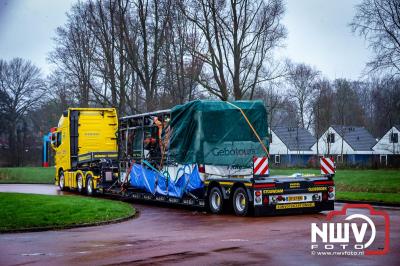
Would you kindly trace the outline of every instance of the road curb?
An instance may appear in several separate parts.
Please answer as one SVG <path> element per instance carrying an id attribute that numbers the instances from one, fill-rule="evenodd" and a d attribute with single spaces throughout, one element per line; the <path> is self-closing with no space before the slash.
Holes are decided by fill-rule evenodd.
<path id="1" fill-rule="evenodd" d="M 138 218 L 140 215 L 140 211 L 133 207 L 131 207 L 135 209 L 135 213 L 126 217 L 114 219 L 113 220 L 105 221 L 90 223 L 78 224 L 74 225 L 60 226 L 39 227 L 31 228 L 18 229 L 4 230 L 0 230 L 0 234 L 15 233 L 39 232 L 43 231 L 62 230 L 77 228 L 84 227 L 98 226 L 112 224 L 120 223 L 131 219 Z"/>

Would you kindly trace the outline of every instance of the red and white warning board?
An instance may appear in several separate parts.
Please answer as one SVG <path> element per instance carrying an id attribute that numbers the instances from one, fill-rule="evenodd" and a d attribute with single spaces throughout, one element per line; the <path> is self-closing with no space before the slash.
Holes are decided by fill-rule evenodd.
<path id="1" fill-rule="evenodd" d="M 321 157 L 320 162 L 321 174 L 335 174 L 335 166 L 333 158 Z"/>
<path id="2" fill-rule="evenodd" d="M 269 175 L 269 168 L 268 161 L 268 157 L 253 157 L 253 174 L 256 175 Z"/>

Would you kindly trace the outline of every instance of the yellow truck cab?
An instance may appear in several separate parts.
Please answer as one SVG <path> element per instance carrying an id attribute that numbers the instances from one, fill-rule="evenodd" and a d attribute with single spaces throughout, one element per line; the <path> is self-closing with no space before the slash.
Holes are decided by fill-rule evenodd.
<path id="1" fill-rule="evenodd" d="M 61 190 L 71 188 L 76 189 L 80 192 L 85 192 L 92 195 L 99 187 L 100 179 L 110 180 L 118 174 L 118 167 L 117 160 L 118 158 L 117 145 L 118 118 L 115 108 L 70 108 L 64 112 L 59 121 L 58 127 L 51 130 L 51 145 L 55 152 L 55 166 L 56 170 L 55 181 Z"/>

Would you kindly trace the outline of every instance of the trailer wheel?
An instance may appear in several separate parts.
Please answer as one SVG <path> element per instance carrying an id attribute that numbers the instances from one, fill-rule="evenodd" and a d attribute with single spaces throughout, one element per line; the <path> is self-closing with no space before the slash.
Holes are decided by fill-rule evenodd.
<path id="1" fill-rule="evenodd" d="M 60 171 L 59 176 L 59 187 L 61 191 L 64 191 L 65 189 L 65 181 L 64 172 L 62 171 Z"/>
<path id="2" fill-rule="evenodd" d="M 82 193 L 83 191 L 83 178 L 82 174 L 78 173 L 76 179 L 77 185 L 77 189 L 79 193 Z"/>
<path id="3" fill-rule="evenodd" d="M 86 194 L 90 196 L 95 194 L 95 190 L 94 190 L 92 177 L 91 175 L 87 175 L 86 182 Z"/>
<path id="4" fill-rule="evenodd" d="M 235 191 L 232 199 L 233 205 L 234 210 L 236 215 L 241 216 L 246 216 L 248 212 L 249 208 L 249 200 L 248 195 L 245 189 L 241 187 L 238 187 Z"/>
<path id="5" fill-rule="evenodd" d="M 221 190 L 217 187 L 213 187 L 210 192 L 209 194 L 209 198 L 208 199 L 210 211 L 215 214 L 219 214 L 222 213 L 223 207 L 223 198 Z"/>

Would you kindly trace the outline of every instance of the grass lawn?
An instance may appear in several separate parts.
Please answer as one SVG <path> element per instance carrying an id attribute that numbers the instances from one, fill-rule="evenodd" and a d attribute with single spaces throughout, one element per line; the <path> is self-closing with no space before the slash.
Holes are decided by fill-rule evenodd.
<path id="1" fill-rule="evenodd" d="M 54 183 L 55 171 L 54 167 L 45 168 L 41 167 L 22 167 L 18 168 L 17 167 L 13 168 L 0 168 L 0 183 L 45 183 L 43 184 L 50 183 L 50 184 Z"/>
<path id="2" fill-rule="evenodd" d="M 334 179 L 336 187 L 337 197 L 338 200 L 350 200 L 371 201 L 391 203 L 400 203 L 400 170 L 388 170 L 384 169 L 376 170 L 350 169 L 352 170 L 344 169 L 338 169 Z M 296 172 L 306 174 L 319 174 L 321 170 L 311 169 L 271 169 L 270 175 L 284 175 L 296 173 Z"/>
<path id="3" fill-rule="evenodd" d="M 362 201 L 378 202 L 385 203 L 393 203 L 400 204 L 400 193 L 382 193 L 360 192 L 346 192 L 338 191 L 336 194 L 337 199 L 345 200 Z"/>
<path id="4" fill-rule="evenodd" d="M 130 204 L 118 201 L 114 201 L 105 199 L 93 198 L 78 196 L 57 196 L 13 193 L 0 193 L 0 204 L 1 208 L 0 217 L 0 232 L 4 232 L 10 230 L 19 230 L 28 228 L 51 227 L 62 228 L 68 226 L 89 223 L 109 221 L 119 218 L 124 218 L 134 214 L 135 210 Z"/>

